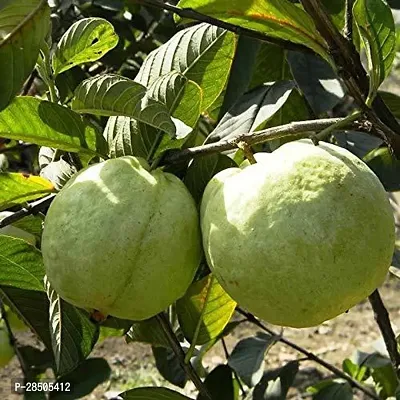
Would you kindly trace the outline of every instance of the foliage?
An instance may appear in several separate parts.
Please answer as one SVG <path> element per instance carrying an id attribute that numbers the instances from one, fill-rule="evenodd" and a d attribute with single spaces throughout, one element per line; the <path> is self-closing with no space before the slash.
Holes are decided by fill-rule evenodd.
<path id="1" fill-rule="evenodd" d="M 105 0 L 94 2 L 84 0 L 51 2 L 51 7 L 43 0 L 10 0 L 0 3 L 0 158 L 0 210 L 10 210 L 12 219 L 0 222 L 0 227 L 10 223 L 37 236 L 37 246 L 0 233 L 0 294 L 4 327 L 16 349 L 27 381 L 40 382 L 47 367 L 53 370 L 55 383 L 72 382 L 73 393 L 43 393 L 37 398 L 62 399 L 82 398 L 108 379 L 112 370 L 104 359 L 88 358 L 97 342 L 110 335 L 125 335 L 128 346 L 140 341 L 152 346 L 156 366 L 165 380 L 183 389 L 189 380 L 201 376 L 205 381 L 196 383 L 198 400 L 285 399 L 304 360 L 292 361 L 272 371 L 268 365 L 268 350 L 283 338 L 247 314 L 245 318 L 263 330 L 239 341 L 227 355 L 226 363 L 209 370 L 203 366 L 203 357 L 243 322 L 235 309 L 240 311 L 203 262 L 186 294 L 161 315 L 140 322 L 109 317 L 104 320 L 90 310 L 79 309 L 60 298 L 45 278 L 40 245 L 42 222 L 48 209 L 40 204 L 58 192 L 74 173 L 88 165 L 124 155 L 145 157 L 153 169 L 158 166 L 182 179 L 198 205 L 206 185 L 217 172 L 240 165 L 251 151 L 272 151 L 285 142 L 324 131 L 321 139 L 336 143 L 364 159 L 388 191 L 400 191 L 399 167 L 400 96 L 379 90 L 400 59 L 400 31 L 393 16 L 399 9 L 397 1 L 356 0 L 349 13 L 350 0 L 324 1 L 316 12 L 312 0 L 182 0 L 178 2 Z M 342 371 L 329 367 L 337 376 L 313 384 L 307 391 L 315 399 L 352 399 L 354 387 L 380 399 L 399 398 L 399 382 L 388 354 L 358 353 L 343 362 Z M 45 350 L 20 345 L 7 322 L 6 304 L 35 334 Z M 127 390 L 118 398 L 188 400 L 179 389 L 145 387 Z M 362 68 L 359 51 L 366 59 L 367 72 Z M 355 124 L 351 113 L 364 111 Z"/>

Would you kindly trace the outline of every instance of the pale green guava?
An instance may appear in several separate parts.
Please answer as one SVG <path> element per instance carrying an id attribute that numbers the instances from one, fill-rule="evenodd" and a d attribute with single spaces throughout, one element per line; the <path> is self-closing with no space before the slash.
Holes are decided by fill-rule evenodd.
<path id="1" fill-rule="evenodd" d="M 205 191 L 201 206 L 201 224 L 205 254 L 211 269 L 228 294 L 241 305 L 259 317 L 273 324 L 300 328 L 317 325 L 344 312 L 371 294 L 384 280 L 391 262 L 395 238 L 394 218 L 385 190 L 376 176 L 362 161 L 346 150 L 331 144 L 321 143 L 316 147 L 308 138 L 286 144 L 257 163 L 243 169 L 231 168 L 218 173 L 209 183 Z"/>
<path id="2" fill-rule="evenodd" d="M 81 308 L 97 310 L 106 315 L 135 320 L 146 319 L 160 312 L 183 295 L 190 284 L 201 259 L 201 238 L 198 215 L 194 201 L 184 184 L 176 176 L 157 170 L 150 172 L 146 161 L 130 156 L 126 156 L 90 166 L 77 174 L 66 184 L 53 201 L 46 216 L 42 241 L 42 253 L 48 279 L 53 289 L 65 300 Z"/>
<path id="3" fill-rule="evenodd" d="M 0 368 L 2 368 L 8 364 L 14 356 L 15 354 L 14 350 L 10 343 L 8 332 L 4 326 L 0 326 Z"/>
<path id="4" fill-rule="evenodd" d="M 0 235 L 4 235 L 11 236 L 13 237 L 22 239 L 31 244 L 34 245 L 36 244 L 36 237 L 32 234 L 24 230 L 19 228 L 12 225 L 9 225 L 5 227 L 0 229 Z M 0 212 L 0 221 L 14 213 L 7 211 L 2 211 L 4 212 Z"/>

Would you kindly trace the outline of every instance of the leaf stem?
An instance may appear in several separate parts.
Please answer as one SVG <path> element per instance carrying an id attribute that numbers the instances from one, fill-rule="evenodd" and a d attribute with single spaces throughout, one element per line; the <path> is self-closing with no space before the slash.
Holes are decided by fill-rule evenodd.
<path id="1" fill-rule="evenodd" d="M 353 10 L 354 0 L 346 0 L 345 9 L 345 19 L 344 34 L 346 38 L 349 42 L 352 42 L 353 38 Z"/>
<path id="2" fill-rule="evenodd" d="M 193 367 L 191 363 L 185 363 L 185 354 L 171 326 L 169 321 L 163 312 L 155 316 L 164 332 L 165 336 L 178 359 L 181 366 L 192 381 L 196 387 L 199 392 L 208 400 L 212 400 L 211 396 L 208 390 L 202 381 Z"/>
<path id="3" fill-rule="evenodd" d="M 373 399 L 378 400 L 380 399 L 380 397 L 362 385 L 357 381 L 333 365 L 327 362 L 314 354 L 310 352 L 293 342 L 276 333 L 272 330 L 268 328 L 261 322 L 252 314 L 241 309 L 242 308 L 236 308 L 237 312 L 242 315 L 247 317 L 248 321 L 252 323 L 271 335 L 276 336 L 278 341 L 292 348 L 300 353 L 304 355 L 309 359 L 317 363 L 333 373 L 339 377 L 346 380 L 353 387 L 358 389 Z"/>
<path id="4" fill-rule="evenodd" d="M 250 163 L 251 164 L 256 164 L 257 162 L 254 156 L 254 154 L 250 146 L 244 141 L 238 141 L 237 143 L 237 147 L 243 151 L 246 158 Z"/>
<path id="5" fill-rule="evenodd" d="M 363 112 L 361 111 L 355 111 L 355 112 L 344 118 L 340 121 L 336 122 L 336 123 L 331 125 L 321 131 L 313 137 L 312 138 L 315 143 L 318 143 L 318 141 L 322 141 L 326 139 L 333 131 L 336 131 L 341 129 L 347 126 L 351 123 L 359 119 Z"/>

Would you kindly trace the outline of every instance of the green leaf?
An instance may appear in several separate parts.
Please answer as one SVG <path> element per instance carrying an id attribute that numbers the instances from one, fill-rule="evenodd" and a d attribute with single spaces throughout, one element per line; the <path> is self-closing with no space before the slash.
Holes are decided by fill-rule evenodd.
<path id="1" fill-rule="evenodd" d="M 39 216 L 29 215 L 13 223 L 12 226 L 13 226 L 28 232 L 34 235 L 38 238 L 40 239 L 42 232 L 42 226 L 43 220 Z"/>
<path id="2" fill-rule="evenodd" d="M 121 76 L 108 74 L 90 78 L 82 82 L 76 90 L 74 99 L 71 104 L 72 109 L 80 113 L 86 113 L 107 116 L 117 116 L 119 115 L 131 117 L 166 132 L 172 136 L 175 136 L 175 126 L 171 119 L 166 106 L 148 96 L 146 92 L 146 87 L 127 78 Z"/>
<path id="3" fill-rule="evenodd" d="M 334 380 L 329 380 L 323 381 L 307 389 L 308 392 L 313 393 L 313 399 L 318 400 L 353 400 L 353 392 L 351 387 L 348 382 L 341 379 L 336 379 Z"/>
<path id="4" fill-rule="evenodd" d="M 285 80 L 293 80 L 286 58 L 286 51 L 284 48 L 267 43 L 262 43 L 258 53 L 253 71 L 253 74 L 249 89 L 252 89 L 264 83 Z"/>
<path id="5" fill-rule="evenodd" d="M 174 385 L 179 387 L 184 388 L 187 382 L 187 376 L 179 361 L 179 360 L 173 350 L 169 348 L 152 346 L 152 350 L 155 360 L 156 366 L 159 372 L 163 378 Z"/>
<path id="6" fill-rule="evenodd" d="M 188 188 L 197 203 L 200 202 L 204 191 L 207 184 L 214 175 L 227 168 L 233 167 L 237 167 L 236 163 L 228 156 L 221 154 L 212 154 L 194 159 L 187 170 L 186 174 L 184 178 L 184 182 Z"/>
<path id="7" fill-rule="evenodd" d="M 81 364 L 72 372 L 57 380 L 57 383 L 63 384 L 65 388 L 68 384 L 70 391 L 51 392 L 49 399 L 60 400 L 75 400 L 91 394 L 96 387 L 110 378 L 111 373 L 111 369 L 107 361 L 102 358 L 92 358 L 86 360 Z"/>
<path id="8" fill-rule="evenodd" d="M 0 296 L 23 321 L 26 325 L 30 327 L 37 336 L 43 342 L 47 349 L 52 350 L 52 345 L 49 327 L 49 302 L 46 293 L 43 291 L 21 289 L 14 287 L 0 285 Z"/>
<path id="9" fill-rule="evenodd" d="M 375 388 L 378 394 L 382 398 L 387 398 L 395 395 L 396 389 L 398 385 L 398 381 L 393 367 L 389 358 L 385 357 L 378 353 L 373 353 L 371 354 L 357 351 L 356 356 L 356 364 L 364 366 L 368 368 L 375 384 Z"/>
<path id="10" fill-rule="evenodd" d="M 391 9 L 385 0 L 357 0 L 354 5 L 353 11 L 355 20 L 366 51 L 370 81 L 369 104 L 372 101 L 380 85 L 389 74 L 391 69 L 395 54 L 395 44 L 396 40 L 395 33 L 395 25 Z"/>
<path id="11" fill-rule="evenodd" d="M 83 120 L 80 116 L 69 109 L 60 105 L 32 97 L 17 97 L 7 108 L 0 113 L 0 136 L 12 139 L 20 140 L 45 146 L 53 147 L 70 152 L 80 152 L 94 156 L 97 154 L 104 155 L 104 140 L 97 132 L 94 126 Z"/>
<path id="12" fill-rule="evenodd" d="M 61 376 L 72 371 L 87 358 L 98 339 L 99 335 L 99 326 L 90 321 L 90 317 L 88 313 L 75 307 L 61 299 L 53 289 L 47 279 L 45 282 L 50 305 L 50 321 L 52 345 L 55 360 L 57 376 Z"/>
<path id="13" fill-rule="evenodd" d="M 399 178 L 400 174 L 400 161 L 394 158 L 387 147 L 383 147 L 370 151 L 363 159 L 364 161 L 372 170 L 378 177 L 383 185 L 387 191 L 395 191 L 400 190 L 400 182 Z"/>
<path id="14" fill-rule="evenodd" d="M 184 396 L 179 393 L 166 388 L 158 387 L 145 387 L 141 388 L 136 388 L 125 392 L 118 395 L 123 399 L 126 400 L 193 400 L 188 397 Z"/>
<path id="15" fill-rule="evenodd" d="M 0 192 L 0 209 L 7 208 L 14 204 L 20 204 L 30 200 L 34 200 L 54 191 L 54 187 L 51 182 L 44 178 L 32 175 L 20 173 L 0 173 L 0 185 L 2 189 Z"/>
<path id="16" fill-rule="evenodd" d="M 291 70 L 293 76 L 298 86 L 304 95 L 308 103 L 317 116 L 330 110 L 342 100 L 345 94 L 340 81 L 329 63 L 320 57 L 313 54 L 309 54 L 291 51 L 289 51 L 287 57 Z"/>
<path id="17" fill-rule="evenodd" d="M 168 348 L 170 347 L 169 343 L 157 319 L 153 317 L 147 320 L 142 321 L 134 323 L 131 327 L 127 334 L 127 343 L 134 342 L 140 342 L 150 344 L 154 346 L 160 346 Z"/>
<path id="18" fill-rule="evenodd" d="M 326 44 L 317 30 L 310 16 L 303 10 L 287 0 L 270 0 L 267 2 L 263 0 L 257 0 L 249 2 L 240 0 L 181 0 L 177 5 L 182 8 L 191 8 L 198 12 L 226 22 L 263 33 L 271 37 L 286 40 L 295 43 L 304 45 L 310 48 L 325 58 L 328 58 L 327 49 Z"/>
<path id="19" fill-rule="evenodd" d="M 367 373 L 367 369 L 368 368 L 363 365 L 358 365 L 354 363 L 349 359 L 345 359 L 342 364 L 342 367 L 343 371 L 359 382 L 361 382 L 368 376 Z"/>
<path id="20" fill-rule="evenodd" d="M 75 22 L 64 34 L 58 43 L 52 58 L 52 65 L 55 76 L 77 65 L 98 60 L 117 45 L 118 38 L 111 23 L 104 19 L 100 18 L 86 18 Z"/>
<path id="21" fill-rule="evenodd" d="M 226 400 L 239 400 L 239 385 L 235 377 L 231 368 L 227 365 L 217 365 L 208 375 L 204 382 L 206 387 L 211 395 L 211 399 Z M 206 397 L 199 393 L 197 400 L 208 400 Z"/>
<path id="22" fill-rule="evenodd" d="M 38 58 L 40 46 L 49 29 L 50 23 L 50 10 L 45 0 L 15 0 L 11 1 L 3 1 L 0 6 L 0 69 L 2 77 L 0 81 L 0 110 L 4 109 L 12 100 L 20 90 L 24 82 L 32 71 Z"/>
<path id="23" fill-rule="evenodd" d="M 21 239 L 3 235 L 0 235 L 0 286 L 10 286 L 21 289 L 40 291 L 44 291 L 43 279 L 44 277 L 44 268 L 40 251 L 33 246 Z"/>
<path id="24" fill-rule="evenodd" d="M 241 340 L 235 347 L 228 359 L 228 365 L 237 372 L 240 378 L 244 381 L 247 386 L 252 387 L 258 384 L 262 378 L 265 364 L 264 360 L 265 354 L 276 342 L 277 338 L 274 337 L 268 334 L 258 332 L 256 336 L 251 337 Z"/>
<path id="25" fill-rule="evenodd" d="M 381 96 L 384 101 L 396 118 L 400 119 L 400 96 L 393 93 L 381 91 L 379 91 L 380 96 Z"/>
<path id="26" fill-rule="evenodd" d="M 176 34 L 166 43 L 150 53 L 143 63 L 135 80 L 148 88 L 155 79 L 172 71 L 176 71 L 182 74 L 188 79 L 194 81 L 202 90 L 203 97 L 201 111 L 207 110 L 218 97 L 224 88 L 229 75 L 235 49 L 235 35 L 223 29 L 204 23 L 182 30 Z"/>
<path id="27" fill-rule="evenodd" d="M 205 344 L 220 335 L 230 320 L 236 308 L 236 304 L 224 290 L 211 273 L 208 276 L 192 284 L 182 298 L 177 301 L 176 308 L 178 319 L 183 333 L 186 339 L 191 343 L 197 345 Z"/>
<path id="28" fill-rule="evenodd" d="M 224 93 L 224 99 L 218 114 L 218 120 L 236 103 L 237 99 L 241 97 L 249 88 L 250 83 L 256 62 L 258 52 L 262 44 L 259 40 L 242 35 L 239 35 L 236 51 L 230 73 L 227 87 Z"/>
<path id="29" fill-rule="evenodd" d="M 255 131 L 276 114 L 283 106 L 291 94 L 295 85 L 293 81 L 279 81 L 265 84 L 256 88 L 239 98 L 233 106 L 224 116 L 213 132 L 207 137 L 207 142 L 215 142 L 221 140 L 231 140 L 243 134 L 247 134 Z"/>
<path id="30" fill-rule="evenodd" d="M 176 71 L 173 71 L 161 76 L 153 81 L 148 90 L 148 95 L 156 100 L 165 104 L 172 116 L 180 120 L 188 126 L 193 128 L 196 124 L 200 116 L 201 112 L 202 93 L 200 87 L 194 82 L 189 80 L 182 74 Z M 181 135 L 177 135 L 178 139 Z"/>
<path id="31" fill-rule="evenodd" d="M 255 388 L 253 394 L 253 400 L 285 400 L 288 392 L 294 381 L 299 368 L 299 361 L 291 361 L 283 367 L 275 370 L 269 371 L 265 373 L 262 379 Z"/>

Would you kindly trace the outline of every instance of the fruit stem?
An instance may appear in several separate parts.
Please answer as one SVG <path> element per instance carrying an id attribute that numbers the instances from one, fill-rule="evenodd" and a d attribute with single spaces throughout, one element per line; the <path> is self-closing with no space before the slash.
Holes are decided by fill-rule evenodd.
<path id="1" fill-rule="evenodd" d="M 250 146 L 244 141 L 242 140 L 237 142 L 237 147 L 243 151 L 246 158 L 250 163 L 251 164 L 256 164 L 257 162 L 255 158 L 252 150 Z"/>
<path id="2" fill-rule="evenodd" d="M 377 289 L 369 297 L 369 301 L 373 309 L 375 319 L 378 325 L 385 343 L 388 353 L 398 380 L 400 379 L 400 356 L 396 339 L 396 337 L 392 328 L 388 312 Z"/>
<path id="3" fill-rule="evenodd" d="M 163 312 L 155 316 L 164 332 L 165 336 L 178 359 L 181 366 L 193 383 L 199 392 L 208 400 L 213 400 L 207 388 L 202 381 L 190 362 L 187 365 L 185 362 L 185 353 L 182 348 L 179 341 L 176 336 L 166 315 Z"/>
<path id="4" fill-rule="evenodd" d="M 378 400 L 380 399 L 380 397 L 351 377 L 333 365 L 327 362 L 314 354 L 310 352 L 293 342 L 287 339 L 268 328 L 261 322 L 252 314 L 237 307 L 236 311 L 240 314 L 246 317 L 248 321 L 252 323 L 271 335 L 275 336 L 278 341 L 292 348 L 302 354 L 306 356 L 308 359 L 317 363 L 333 373 L 339 377 L 347 381 L 353 387 L 358 389 L 373 399 Z"/>

